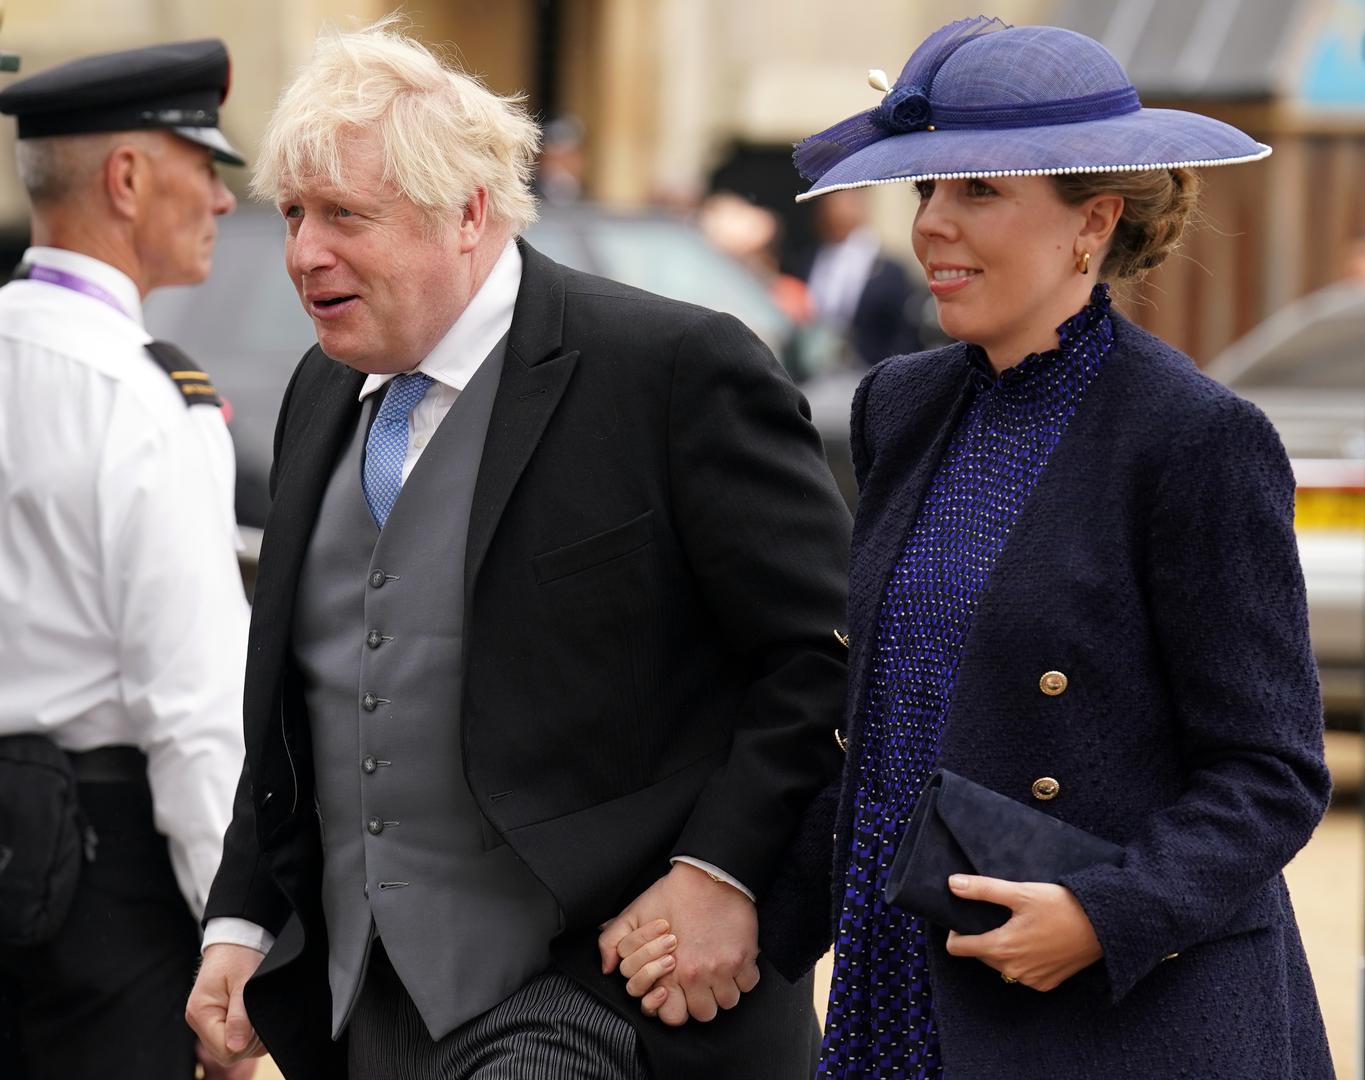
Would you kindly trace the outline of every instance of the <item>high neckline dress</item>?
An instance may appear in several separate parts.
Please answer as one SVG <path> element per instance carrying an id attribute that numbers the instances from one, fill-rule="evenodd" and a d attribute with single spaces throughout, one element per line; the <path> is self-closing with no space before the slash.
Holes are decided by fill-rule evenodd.
<path id="1" fill-rule="evenodd" d="M 863 707 L 861 753 L 848 767 L 857 770 L 858 784 L 829 1001 L 818 1077 L 934 1080 L 944 1077 L 927 964 L 926 926 L 919 917 L 887 903 L 881 895 L 900 838 L 924 784 L 936 764 L 942 724 L 952 702 L 958 666 L 978 602 L 1013 524 L 1114 343 L 1107 285 L 1094 287 L 1088 305 L 1058 328 L 1059 348 L 1030 356 L 997 377 L 981 349 L 969 346 L 971 397 L 934 474 L 882 600 L 868 693 Z"/>

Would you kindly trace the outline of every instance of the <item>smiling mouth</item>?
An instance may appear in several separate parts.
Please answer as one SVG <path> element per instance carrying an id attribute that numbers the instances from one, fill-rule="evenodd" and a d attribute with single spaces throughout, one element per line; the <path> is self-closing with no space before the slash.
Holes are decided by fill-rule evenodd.
<path id="1" fill-rule="evenodd" d="M 356 298 L 355 294 L 316 300 L 312 301 L 312 306 L 316 307 L 327 308 L 335 307 L 348 301 Z"/>
<path id="2" fill-rule="evenodd" d="M 937 269 L 932 272 L 932 280 L 945 282 L 959 280 L 979 275 L 981 271 L 973 269 Z"/>

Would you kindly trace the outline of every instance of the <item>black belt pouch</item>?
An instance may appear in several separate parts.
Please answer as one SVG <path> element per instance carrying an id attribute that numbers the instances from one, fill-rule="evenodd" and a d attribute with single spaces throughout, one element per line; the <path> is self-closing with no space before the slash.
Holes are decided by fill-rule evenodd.
<path id="1" fill-rule="evenodd" d="M 76 781 L 69 758 L 51 739 L 34 733 L 0 737 L 0 946 L 27 947 L 43 944 L 57 934 L 73 901 L 81 868 L 84 831 Z"/>

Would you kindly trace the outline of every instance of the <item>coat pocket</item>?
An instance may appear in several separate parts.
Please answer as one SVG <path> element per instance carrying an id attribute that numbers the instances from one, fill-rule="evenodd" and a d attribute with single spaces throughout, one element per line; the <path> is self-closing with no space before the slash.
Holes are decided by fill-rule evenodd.
<path id="1" fill-rule="evenodd" d="M 650 510 L 631 520 L 590 537 L 532 557 L 532 564 L 537 582 L 543 584 L 583 571 L 630 553 L 652 542 L 654 512 Z"/>

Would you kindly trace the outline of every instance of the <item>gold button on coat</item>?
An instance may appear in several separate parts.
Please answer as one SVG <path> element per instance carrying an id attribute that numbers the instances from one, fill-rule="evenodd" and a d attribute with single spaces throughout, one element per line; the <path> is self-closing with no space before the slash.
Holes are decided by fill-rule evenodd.
<path id="1" fill-rule="evenodd" d="M 1060 696 L 1068 687 L 1068 677 L 1063 673 L 1055 670 L 1046 672 L 1040 679 L 1039 686 L 1043 693 L 1049 696 Z"/>
<path id="2" fill-rule="evenodd" d="M 1057 796 L 1060 790 L 1060 783 L 1052 777 L 1041 777 L 1033 782 L 1031 789 L 1033 796 L 1040 801 L 1049 801 Z"/>

